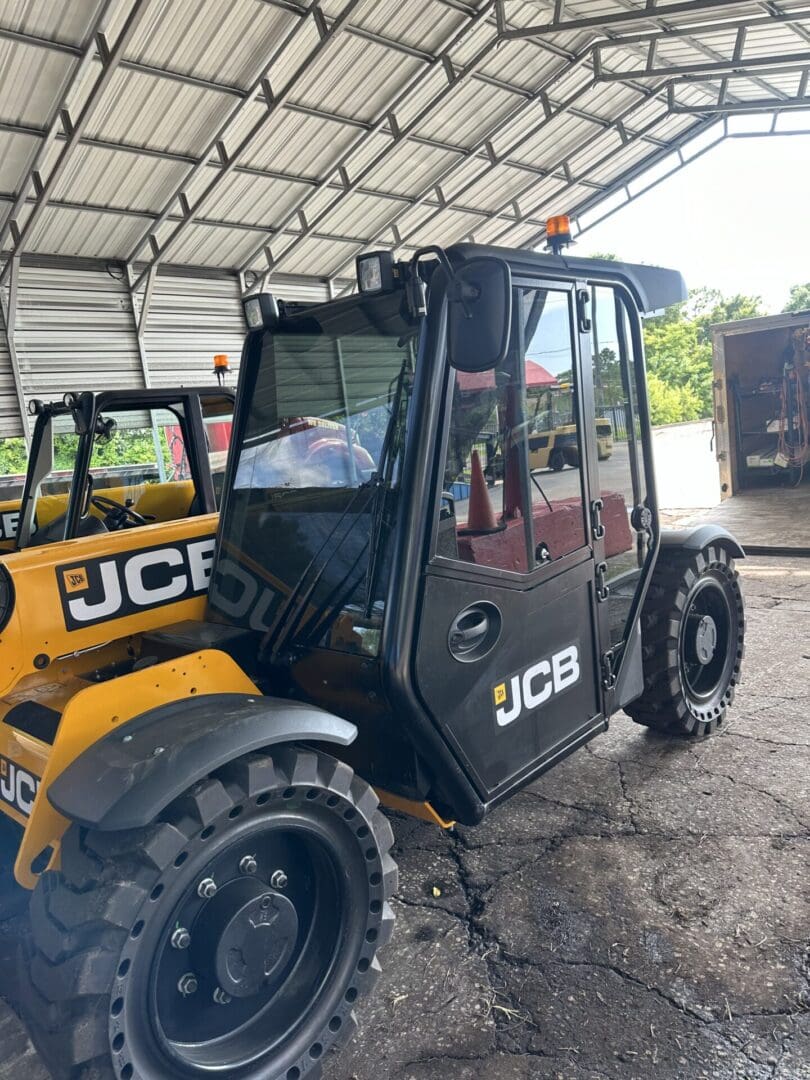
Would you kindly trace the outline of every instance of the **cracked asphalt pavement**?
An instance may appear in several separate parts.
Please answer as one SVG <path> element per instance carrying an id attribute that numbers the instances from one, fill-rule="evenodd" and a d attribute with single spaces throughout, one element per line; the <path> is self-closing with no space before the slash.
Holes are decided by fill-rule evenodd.
<path id="1" fill-rule="evenodd" d="M 661 739 L 619 715 L 607 731 L 472 829 L 459 827 L 449 832 L 396 816 L 393 821 L 401 880 L 394 940 L 382 953 L 383 971 L 375 995 L 358 1009 L 358 1036 L 323 1069 L 330 1080 L 712 1080 L 810 1080 L 810 561 L 751 559 L 740 564 L 747 601 L 748 627 L 744 680 L 724 733 L 697 743 Z M 14 1013 L 0 1002 L 0 1079 L 46 1080 Z M 24 931 L 24 919 L 0 925 L 0 951 Z M 11 997 L 11 982 L 0 980 L 0 990 Z"/>

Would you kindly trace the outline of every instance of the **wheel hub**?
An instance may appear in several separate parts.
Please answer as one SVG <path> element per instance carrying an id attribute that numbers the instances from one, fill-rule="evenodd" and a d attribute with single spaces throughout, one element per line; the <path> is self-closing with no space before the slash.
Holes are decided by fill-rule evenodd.
<path id="1" fill-rule="evenodd" d="M 695 630 L 695 650 L 697 659 L 701 665 L 706 666 L 713 660 L 717 647 L 718 635 L 716 623 L 710 615 L 706 614 L 698 618 Z"/>
<path id="2" fill-rule="evenodd" d="M 213 966 L 217 984 L 232 998 L 249 998 L 266 989 L 284 971 L 296 945 L 299 929 L 299 920 L 294 904 L 287 898 L 256 879 L 234 881 L 220 891 L 209 903 L 194 938 L 211 963 L 211 952 L 213 948 Z"/>

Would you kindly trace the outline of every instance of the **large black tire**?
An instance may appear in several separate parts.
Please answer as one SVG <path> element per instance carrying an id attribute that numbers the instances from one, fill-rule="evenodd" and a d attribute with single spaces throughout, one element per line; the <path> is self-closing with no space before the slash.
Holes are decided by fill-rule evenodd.
<path id="1" fill-rule="evenodd" d="M 14 876 L 14 865 L 23 835 L 23 829 L 10 819 L 0 816 L 0 921 L 8 919 L 25 911 L 28 905 L 30 893 L 18 885 Z"/>
<path id="2" fill-rule="evenodd" d="M 642 696 L 625 707 L 625 711 L 638 723 L 666 734 L 701 738 L 720 729 L 739 683 L 744 650 L 744 604 L 733 559 L 725 547 L 714 544 L 697 553 L 679 549 L 661 550 L 641 616 L 644 689 Z"/>
<path id="3" fill-rule="evenodd" d="M 394 839 L 373 791 L 344 764 L 317 751 L 289 747 L 247 757 L 193 786 L 146 829 L 107 834 L 72 826 L 63 839 L 61 872 L 45 874 L 31 897 L 32 938 L 24 1013 L 36 1045 L 54 1076 L 71 1080 L 193 1080 L 214 1075 L 231 1080 L 302 1080 L 319 1076 L 321 1056 L 350 1037 L 355 1025 L 352 1004 L 372 987 L 378 975 L 377 949 L 389 940 L 394 920 L 388 902 L 397 885 L 397 870 L 388 852 Z M 204 896 L 206 880 L 215 876 L 219 888 L 213 897 Z M 180 927 L 189 931 L 190 943 L 173 944 Z M 247 856 L 254 857 L 259 868 L 243 869 Z M 282 862 L 287 881 L 277 878 Z M 183 981 L 192 972 L 196 986 Z"/>

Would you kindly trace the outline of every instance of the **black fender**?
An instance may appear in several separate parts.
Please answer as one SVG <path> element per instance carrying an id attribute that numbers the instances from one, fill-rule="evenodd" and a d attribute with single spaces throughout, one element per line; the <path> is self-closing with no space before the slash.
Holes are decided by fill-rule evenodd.
<path id="1" fill-rule="evenodd" d="M 153 821 L 162 810 L 198 780 L 247 753 L 281 743 L 316 741 L 349 746 L 358 734 L 355 725 L 320 708 L 277 698 L 224 692 L 175 701 L 157 707 L 132 718 L 85 750 L 49 786 L 46 794 L 52 806 L 66 818 L 88 828 L 113 831 L 143 827 Z"/>
<path id="2" fill-rule="evenodd" d="M 745 558 L 745 552 L 740 544 L 730 532 L 722 527 L 708 523 L 682 529 L 662 530 L 660 544 L 662 550 L 670 550 L 674 548 L 679 548 L 688 551 L 700 551 L 712 544 L 716 543 L 727 549 L 734 557 Z"/>

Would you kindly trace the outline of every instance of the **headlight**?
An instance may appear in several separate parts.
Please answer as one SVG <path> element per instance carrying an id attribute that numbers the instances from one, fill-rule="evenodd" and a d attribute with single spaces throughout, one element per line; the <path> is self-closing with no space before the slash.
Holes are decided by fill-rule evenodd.
<path id="1" fill-rule="evenodd" d="M 395 287 L 395 274 L 393 256 L 390 251 L 381 251 L 364 254 L 356 258 L 356 264 L 358 288 L 361 293 L 367 293 L 371 294 L 392 291 Z"/>
<path id="2" fill-rule="evenodd" d="M 268 293 L 259 293 L 243 299 L 243 308 L 245 320 L 250 331 L 270 328 L 277 322 L 279 317 L 278 306 L 272 294 Z"/>

